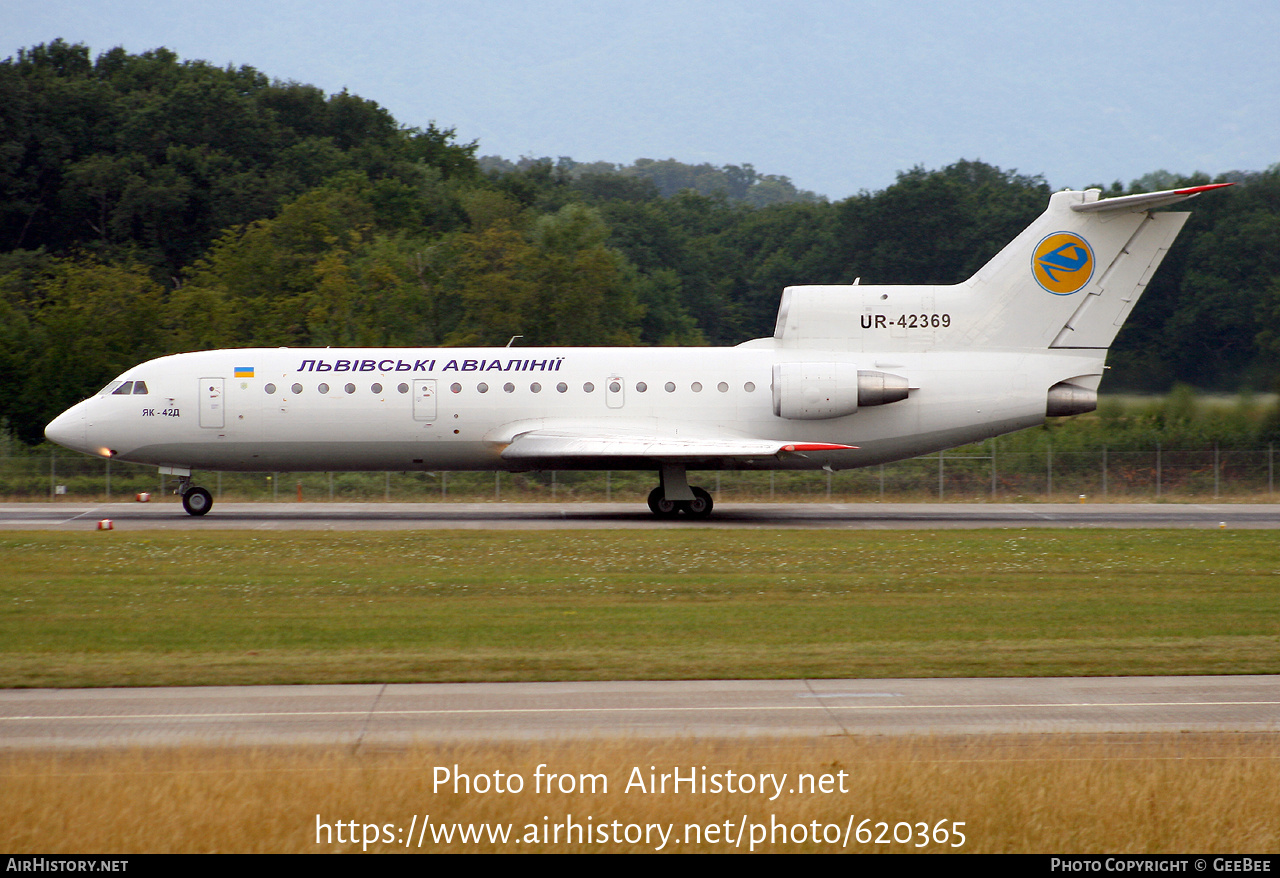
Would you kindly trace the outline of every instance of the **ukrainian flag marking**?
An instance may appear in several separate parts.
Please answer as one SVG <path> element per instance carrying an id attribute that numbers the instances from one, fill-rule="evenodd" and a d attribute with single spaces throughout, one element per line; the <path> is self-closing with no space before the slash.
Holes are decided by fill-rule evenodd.
<path id="1" fill-rule="evenodd" d="M 234 372 L 234 378 L 254 378 L 255 367 L 249 366 L 251 367 L 235 367 Z"/>

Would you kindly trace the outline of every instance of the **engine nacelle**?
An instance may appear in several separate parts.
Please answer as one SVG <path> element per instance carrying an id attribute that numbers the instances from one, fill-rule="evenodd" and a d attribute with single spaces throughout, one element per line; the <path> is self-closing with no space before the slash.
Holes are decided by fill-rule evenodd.
<path id="1" fill-rule="evenodd" d="M 840 417 L 855 413 L 860 406 L 877 406 L 906 399 L 909 393 L 908 380 L 902 377 L 877 371 L 858 370 L 856 365 L 844 363 L 793 362 L 777 364 L 773 367 L 773 405 L 775 415 L 789 419 L 813 420 Z"/>
<path id="2" fill-rule="evenodd" d="M 1047 397 L 1046 417 L 1058 417 L 1078 415 L 1096 410 L 1098 397 L 1095 390 L 1068 382 L 1060 382 L 1049 389 Z"/>

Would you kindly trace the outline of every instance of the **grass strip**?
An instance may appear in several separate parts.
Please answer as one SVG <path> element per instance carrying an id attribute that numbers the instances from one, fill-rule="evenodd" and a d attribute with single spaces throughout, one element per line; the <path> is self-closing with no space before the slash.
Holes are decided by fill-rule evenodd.
<path id="1" fill-rule="evenodd" d="M 1266 531 L 1127 530 L 849 531 L 721 531 L 694 528 L 668 531 L 155 533 L 10 533 L 0 536 L 0 686 L 103 686 L 514 680 L 1280 673 L 1280 544 Z"/>

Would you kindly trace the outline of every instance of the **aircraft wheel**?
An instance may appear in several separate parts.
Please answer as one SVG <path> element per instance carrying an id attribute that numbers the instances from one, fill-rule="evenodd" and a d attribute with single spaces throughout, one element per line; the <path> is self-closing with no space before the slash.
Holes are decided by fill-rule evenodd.
<path id="1" fill-rule="evenodd" d="M 648 506 L 653 513 L 661 517 L 668 517 L 676 515 L 680 510 L 680 505 L 675 501 L 665 499 L 661 486 L 658 486 L 649 493 L 648 500 Z"/>
<path id="2" fill-rule="evenodd" d="M 183 506 L 187 513 L 193 516 L 203 516 L 209 512 L 213 504 L 213 500 L 209 491 L 201 487 L 190 487 L 182 496 Z"/>
<path id="3" fill-rule="evenodd" d="M 682 504 L 682 511 L 691 518 L 704 519 L 710 516 L 714 505 L 711 495 L 705 490 L 699 487 L 692 487 L 691 490 L 695 496 L 694 500 Z"/>

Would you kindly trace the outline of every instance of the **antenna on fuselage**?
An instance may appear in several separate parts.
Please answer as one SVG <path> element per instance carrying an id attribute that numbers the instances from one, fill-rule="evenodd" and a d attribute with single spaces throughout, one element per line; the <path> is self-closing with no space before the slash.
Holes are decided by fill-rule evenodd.
<path id="1" fill-rule="evenodd" d="M 505 347 L 511 347 L 516 340 L 523 337 L 523 335 L 513 335 L 510 339 Z"/>

